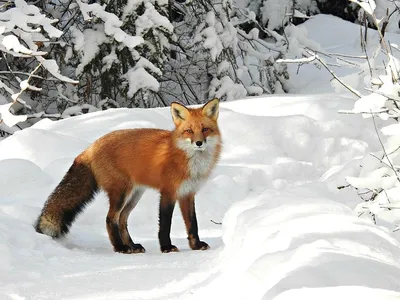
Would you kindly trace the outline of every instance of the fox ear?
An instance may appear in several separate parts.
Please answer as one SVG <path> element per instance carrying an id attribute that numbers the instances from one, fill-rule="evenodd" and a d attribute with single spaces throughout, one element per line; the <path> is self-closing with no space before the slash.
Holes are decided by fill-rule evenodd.
<path id="1" fill-rule="evenodd" d="M 206 103 L 202 108 L 202 114 L 206 116 L 214 121 L 217 121 L 219 113 L 219 100 L 218 98 L 214 98 Z"/>
<path id="2" fill-rule="evenodd" d="M 172 102 L 171 105 L 171 112 L 174 124 L 178 127 L 182 122 L 183 121 L 187 119 L 190 114 L 189 110 L 183 105 L 177 102 Z"/>

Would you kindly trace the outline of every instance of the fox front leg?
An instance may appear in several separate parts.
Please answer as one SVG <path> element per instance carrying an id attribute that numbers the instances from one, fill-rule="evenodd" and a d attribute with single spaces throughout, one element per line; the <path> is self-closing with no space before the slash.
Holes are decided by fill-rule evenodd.
<path id="1" fill-rule="evenodd" d="M 159 208 L 159 232 L 158 234 L 161 252 L 165 253 L 174 252 L 179 252 L 179 249 L 171 243 L 170 234 L 172 218 L 173 213 L 175 205 L 175 200 L 172 200 L 172 198 L 166 194 L 161 193 L 160 203 Z"/>
<path id="2" fill-rule="evenodd" d="M 210 248 L 206 242 L 200 241 L 198 233 L 198 227 L 195 209 L 195 202 L 194 195 L 190 195 L 179 200 L 179 204 L 185 224 L 187 232 L 188 237 L 189 245 L 192 250 L 206 250 Z"/>

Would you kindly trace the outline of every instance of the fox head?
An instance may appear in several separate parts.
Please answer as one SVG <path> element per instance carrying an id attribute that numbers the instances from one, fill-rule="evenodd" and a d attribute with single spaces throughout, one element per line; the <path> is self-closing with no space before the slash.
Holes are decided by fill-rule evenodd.
<path id="1" fill-rule="evenodd" d="M 196 151 L 213 150 L 210 148 L 215 148 L 216 144 L 220 143 L 220 134 L 217 122 L 219 111 L 219 100 L 215 97 L 200 108 L 189 108 L 174 101 L 171 105 L 171 114 L 176 127 L 175 131 L 175 135 L 178 141 L 178 146 L 186 151 Z"/>

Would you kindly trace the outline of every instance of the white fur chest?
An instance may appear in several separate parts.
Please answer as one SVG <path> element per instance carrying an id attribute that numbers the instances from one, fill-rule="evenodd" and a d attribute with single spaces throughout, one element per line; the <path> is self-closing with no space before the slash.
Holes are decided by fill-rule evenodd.
<path id="1" fill-rule="evenodd" d="M 216 164 L 216 160 L 215 153 L 218 141 L 214 140 L 209 139 L 207 147 L 204 151 L 191 151 L 187 148 L 183 149 L 188 156 L 188 168 L 190 177 L 182 182 L 177 192 L 177 196 L 180 197 L 193 193 L 196 193 L 201 187 L 207 179 L 212 170 Z"/>

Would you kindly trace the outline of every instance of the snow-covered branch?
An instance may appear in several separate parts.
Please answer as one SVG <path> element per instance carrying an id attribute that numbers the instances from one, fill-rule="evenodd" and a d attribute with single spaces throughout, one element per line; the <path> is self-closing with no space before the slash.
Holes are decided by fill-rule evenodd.
<path id="1" fill-rule="evenodd" d="M 14 100 L 8 104 L 0 105 L 0 117 L 1 115 L 0 123 L 3 123 L 9 127 L 12 127 L 19 123 L 27 120 L 27 115 L 15 115 L 10 112 L 11 106 L 17 102 L 21 103 L 21 104 L 26 106 L 25 102 L 19 99 L 23 92 L 29 89 L 30 90 L 40 91 L 41 89 L 36 87 L 29 84 L 29 82 L 33 75 L 38 71 L 42 64 L 40 63 L 29 75 L 28 79 L 20 82 L 20 91 L 17 93 L 10 96 Z"/>
<path id="2" fill-rule="evenodd" d="M 385 74 L 374 75 L 370 66 L 372 89 L 366 88 L 370 93 L 362 97 L 356 101 L 352 110 L 344 113 L 356 113 L 372 119 L 381 150 L 369 156 L 375 160 L 365 159 L 359 177 L 351 176 L 346 178 L 350 185 L 359 190 L 366 190 L 373 193 L 369 199 L 364 200 L 355 208 L 359 215 L 366 213 L 371 216 L 375 222 L 382 211 L 395 209 L 399 208 L 400 200 L 398 196 L 400 191 L 400 178 L 399 174 L 400 154 L 400 142 L 398 130 L 395 130 L 400 124 L 392 124 L 385 126 L 379 130 L 376 120 L 378 116 L 383 122 L 389 120 L 398 122 L 399 110 L 398 103 L 400 99 L 399 93 L 400 89 L 400 63 L 394 56 L 390 49 L 389 45 L 384 38 L 382 24 L 377 18 L 375 13 L 376 5 L 375 0 L 351 0 L 352 2 L 357 3 L 372 20 L 377 29 L 380 40 L 378 42 L 382 47 L 386 56 L 386 63 Z M 394 230 L 399 230 L 397 226 Z"/>

